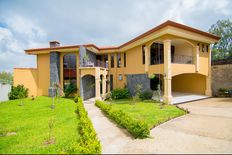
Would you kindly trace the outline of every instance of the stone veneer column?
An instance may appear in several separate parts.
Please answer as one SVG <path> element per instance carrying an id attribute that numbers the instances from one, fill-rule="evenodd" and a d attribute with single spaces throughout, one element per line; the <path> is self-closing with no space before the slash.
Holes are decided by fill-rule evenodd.
<path id="1" fill-rule="evenodd" d="M 166 40 L 162 41 L 164 42 L 164 95 L 163 97 L 164 103 L 171 104 L 172 102 L 172 96 L 171 79 L 172 78 L 171 71 L 171 40 Z"/>
<path id="2" fill-rule="evenodd" d="M 101 81 L 100 76 L 100 67 L 96 67 L 95 70 L 95 100 L 101 100 L 100 89 L 100 79 Z"/>
<path id="3" fill-rule="evenodd" d="M 210 96 L 212 96 L 211 81 L 211 49 L 209 45 L 208 54 L 208 76 L 206 78 L 206 88 L 205 95 Z"/>
<path id="4" fill-rule="evenodd" d="M 60 84 L 60 53 L 56 51 L 52 51 L 51 53 L 50 51 L 50 86 L 48 91 L 49 93 L 48 92 L 49 96 L 50 96 L 54 95 L 52 91 L 52 88 L 55 83 Z"/>

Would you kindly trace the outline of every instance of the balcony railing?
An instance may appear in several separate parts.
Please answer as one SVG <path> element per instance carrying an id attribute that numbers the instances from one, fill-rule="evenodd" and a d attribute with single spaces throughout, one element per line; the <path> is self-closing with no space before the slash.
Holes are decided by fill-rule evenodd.
<path id="1" fill-rule="evenodd" d="M 180 55 L 174 55 L 172 58 L 172 63 L 187 64 L 193 64 L 193 57 L 192 56 Z"/>
<path id="2" fill-rule="evenodd" d="M 101 67 L 108 68 L 108 63 L 103 62 L 99 61 L 96 63 L 96 66 L 93 62 L 87 61 L 89 62 L 86 62 L 84 66 L 87 67 Z"/>

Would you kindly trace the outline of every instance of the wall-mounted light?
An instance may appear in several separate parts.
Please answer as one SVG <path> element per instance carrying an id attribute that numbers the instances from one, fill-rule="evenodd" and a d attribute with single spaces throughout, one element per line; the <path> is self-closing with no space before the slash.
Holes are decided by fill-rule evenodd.
<path id="1" fill-rule="evenodd" d="M 118 80 L 119 79 L 121 81 L 123 79 L 122 74 L 119 74 Z"/>

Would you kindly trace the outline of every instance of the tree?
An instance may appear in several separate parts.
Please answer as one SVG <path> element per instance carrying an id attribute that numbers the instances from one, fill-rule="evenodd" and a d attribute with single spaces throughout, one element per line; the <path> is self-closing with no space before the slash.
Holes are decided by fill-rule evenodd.
<path id="1" fill-rule="evenodd" d="M 230 57 L 232 57 L 232 23 L 229 19 L 227 20 L 219 20 L 214 24 L 210 27 L 209 32 L 213 34 L 221 37 L 220 41 L 212 46 L 212 58 L 213 60 L 222 59 Z"/>
<path id="2" fill-rule="evenodd" d="M 10 84 L 13 80 L 13 76 L 12 73 L 3 71 L 1 72 L 0 73 L 0 80 L 4 81 L 5 82 L 10 82 Z"/>

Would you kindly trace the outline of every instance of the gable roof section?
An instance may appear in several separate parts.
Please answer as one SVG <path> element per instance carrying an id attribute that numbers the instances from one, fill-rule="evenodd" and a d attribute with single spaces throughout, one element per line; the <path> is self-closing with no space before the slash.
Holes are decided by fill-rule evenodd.
<path id="1" fill-rule="evenodd" d="M 217 36 L 194 28 L 181 24 L 169 20 L 165 22 L 144 33 L 129 41 L 119 46 L 115 47 L 116 46 L 99 47 L 93 44 L 76 45 L 68 46 L 63 46 L 51 48 L 45 48 L 29 49 L 24 51 L 29 54 L 33 52 L 35 55 L 36 53 L 36 51 L 52 50 L 65 49 L 74 48 L 78 48 L 81 46 L 88 47 L 92 47 L 98 50 L 98 51 L 105 50 L 119 50 L 119 49 L 127 46 L 138 40 L 139 40 L 167 26 L 170 26 L 182 29 L 188 31 L 205 36 L 209 38 L 210 38 L 214 39 L 218 41 L 221 38 Z"/>

